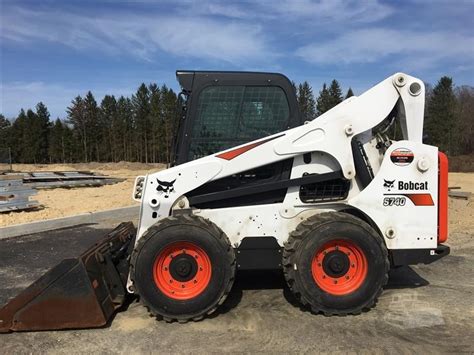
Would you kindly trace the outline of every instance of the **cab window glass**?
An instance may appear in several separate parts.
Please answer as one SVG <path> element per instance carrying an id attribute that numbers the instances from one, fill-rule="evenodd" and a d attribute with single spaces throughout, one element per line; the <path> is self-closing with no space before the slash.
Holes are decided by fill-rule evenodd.
<path id="1" fill-rule="evenodd" d="M 285 93 L 280 87 L 272 86 L 259 87 L 255 86 L 218 86 L 216 87 L 209 87 L 202 90 L 198 99 L 196 120 L 193 125 L 189 155 L 189 159 L 196 159 L 238 145 L 273 134 L 286 129 L 289 121 L 289 107 Z"/>

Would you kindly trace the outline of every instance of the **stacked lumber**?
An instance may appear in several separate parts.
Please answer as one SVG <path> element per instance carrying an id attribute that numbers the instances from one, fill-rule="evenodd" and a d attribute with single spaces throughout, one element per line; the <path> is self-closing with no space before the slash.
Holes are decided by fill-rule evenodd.
<path id="1" fill-rule="evenodd" d="M 28 210 L 40 207 L 39 203 L 36 201 L 30 201 L 30 196 L 37 194 L 36 190 L 23 184 L 22 177 L 17 175 L 11 175 L 7 176 L 0 176 L 0 212 L 7 212 L 19 210 Z"/>
<path id="2" fill-rule="evenodd" d="M 112 178 L 110 177 L 89 172 L 77 171 L 63 171 L 59 172 L 32 172 L 10 173 L 6 173 L 0 174 L 0 180 L 4 176 L 8 176 L 12 175 L 21 176 L 23 183 L 31 188 L 41 189 L 48 188 L 56 188 L 60 187 L 67 188 L 93 186 L 100 186 L 117 183 L 126 180 L 124 179 Z"/>
<path id="3" fill-rule="evenodd" d="M 471 194 L 471 192 L 459 191 L 453 191 L 455 190 L 459 190 L 462 188 L 458 186 L 454 186 L 452 187 L 448 187 L 448 193 L 449 197 L 455 198 L 468 200 L 470 198 Z"/>

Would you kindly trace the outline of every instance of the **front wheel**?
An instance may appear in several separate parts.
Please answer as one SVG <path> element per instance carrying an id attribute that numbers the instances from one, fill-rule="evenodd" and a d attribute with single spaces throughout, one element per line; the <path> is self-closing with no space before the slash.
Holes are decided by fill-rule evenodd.
<path id="1" fill-rule="evenodd" d="M 291 290 L 303 305 L 309 305 L 314 313 L 322 312 L 327 315 L 335 315 L 356 314 L 373 306 L 388 280 L 389 263 L 387 250 L 381 237 L 371 226 L 359 219 L 345 213 L 332 212 L 315 215 L 300 223 L 296 229 L 291 234 L 285 246 L 283 257 L 284 272 L 286 280 Z"/>
<path id="2" fill-rule="evenodd" d="M 166 218 L 150 228 L 138 242 L 132 255 L 131 266 L 131 278 L 142 303 L 147 307 L 151 314 L 169 321 L 176 320 L 183 322 L 190 320 L 198 320 L 211 313 L 225 300 L 232 286 L 235 274 L 235 257 L 234 252 L 226 235 L 213 223 L 203 218 L 192 215 L 181 215 Z"/>

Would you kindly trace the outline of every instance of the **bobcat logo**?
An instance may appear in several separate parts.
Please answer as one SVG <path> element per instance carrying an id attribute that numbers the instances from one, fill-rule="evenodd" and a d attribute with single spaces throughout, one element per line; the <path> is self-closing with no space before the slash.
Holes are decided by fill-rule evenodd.
<path id="1" fill-rule="evenodd" d="M 158 184 L 159 184 L 156 190 L 159 191 L 163 192 L 165 198 L 168 198 L 171 192 L 174 192 L 174 184 L 176 180 L 176 179 L 172 181 L 169 182 L 165 181 L 160 181 L 158 178 L 157 180 Z"/>
<path id="2" fill-rule="evenodd" d="M 387 191 L 391 191 L 391 188 L 395 187 L 394 186 L 394 184 L 395 180 L 389 181 L 384 179 L 384 183 L 383 187 L 387 189 L 389 190 Z"/>

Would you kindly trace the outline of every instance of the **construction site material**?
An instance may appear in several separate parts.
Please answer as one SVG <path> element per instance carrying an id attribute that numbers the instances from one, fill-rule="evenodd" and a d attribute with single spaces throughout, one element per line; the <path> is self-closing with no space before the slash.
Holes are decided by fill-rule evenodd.
<path id="1" fill-rule="evenodd" d="M 85 224 L 92 224 L 109 221 L 135 220 L 139 212 L 139 206 L 130 206 L 128 207 L 118 208 L 104 211 L 94 212 L 90 212 L 68 217 L 51 219 L 47 220 L 21 224 L 0 228 L 0 239 L 4 239 L 19 236 L 64 228 Z"/>
<path id="2" fill-rule="evenodd" d="M 30 196 L 35 195 L 38 191 L 24 184 L 21 176 L 17 175 L 0 176 L 0 212 L 6 212 L 33 209 L 39 207 L 40 205 L 37 201 L 29 200 Z"/>
<path id="3" fill-rule="evenodd" d="M 0 310 L 0 333 L 12 331 L 39 330 L 54 330 L 59 329 L 99 327 L 105 325 L 110 317 L 124 302 L 128 296 L 124 286 L 128 273 L 129 266 L 127 259 L 129 246 L 133 248 L 135 229 L 132 222 L 121 224 L 101 241 L 90 248 L 78 258 L 64 260 L 31 285 Z"/>
<path id="4" fill-rule="evenodd" d="M 463 199 L 467 200 L 470 198 L 471 194 L 471 192 L 459 191 L 451 191 L 451 189 L 448 193 L 449 197 Z"/>
<path id="5" fill-rule="evenodd" d="M 56 188 L 61 187 L 68 188 L 86 186 L 100 186 L 110 184 L 114 184 L 125 180 L 123 179 L 110 177 L 96 174 L 91 172 L 77 171 L 55 171 L 53 172 L 29 172 L 7 173 L 3 173 L 0 175 L 0 179 L 13 175 L 22 177 L 23 183 L 31 188 L 43 189 L 44 188 Z"/>

